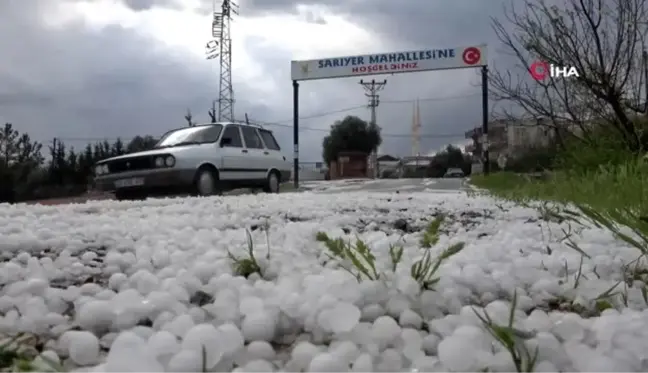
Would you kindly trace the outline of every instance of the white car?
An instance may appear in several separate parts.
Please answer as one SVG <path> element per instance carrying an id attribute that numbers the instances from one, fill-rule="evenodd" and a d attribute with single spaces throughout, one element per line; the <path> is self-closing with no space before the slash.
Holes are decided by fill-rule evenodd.
<path id="1" fill-rule="evenodd" d="M 459 168 L 449 168 L 445 174 L 444 177 L 447 178 L 463 178 L 465 175 L 463 171 Z"/>
<path id="2" fill-rule="evenodd" d="M 103 160 L 97 163 L 95 169 L 95 184 L 101 191 L 114 191 L 118 199 L 134 199 L 156 194 L 170 194 L 190 192 L 195 195 L 204 196 L 219 194 L 224 191 L 240 188 L 262 189 L 269 193 L 278 193 L 282 182 L 290 180 L 290 165 L 282 155 L 280 147 L 271 131 L 258 126 L 241 123 L 215 123 L 175 129 L 164 134 L 152 150 L 128 154 Z"/>

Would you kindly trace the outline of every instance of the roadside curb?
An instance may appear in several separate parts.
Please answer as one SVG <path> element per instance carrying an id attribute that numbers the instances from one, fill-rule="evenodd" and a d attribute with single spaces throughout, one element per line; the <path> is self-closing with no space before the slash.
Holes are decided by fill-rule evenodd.
<path id="1" fill-rule="evenodd" d="M 475 192 L 487 192 L 487 190 L 485 189 L 479 188 L 470 183 L 470 178 L 466 178 L 463 183 L 462 187 L 463 189 Z"/>

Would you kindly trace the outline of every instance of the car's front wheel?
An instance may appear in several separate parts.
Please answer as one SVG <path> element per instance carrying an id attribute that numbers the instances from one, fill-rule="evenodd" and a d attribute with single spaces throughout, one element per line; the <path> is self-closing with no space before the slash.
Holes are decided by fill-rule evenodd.
<path id="1" fill-rule="evenodd" d="M 216 195 L 220 194 L 218 184 L 219 186 L 219 180 L 217 172 L 213 170 L 208 168 L 204 168 L 199 170 L 196 176 L 195 185 L 195 194 L 199 196 L 207 196 Z"/>
<path id="2" fill-rule="evenodd" d="M 274 171 L 270 172 L 267 178 L 266 183 L 264 187 L 264 192 L 269 193 L 279 193 L 280 191 L 280 181 L 278 173 Z"/>

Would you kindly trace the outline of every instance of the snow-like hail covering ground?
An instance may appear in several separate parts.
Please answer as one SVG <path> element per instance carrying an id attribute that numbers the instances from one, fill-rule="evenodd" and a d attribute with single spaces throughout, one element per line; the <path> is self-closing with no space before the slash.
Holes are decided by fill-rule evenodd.
<path id="1" fill-rule="evenodd" d="M 538 211 L 463 193 L 382 193 L 350 192 L 331 194 L 305 193 L 263 194 L 228 197 L 161 199 L 133 202 L 100 201 L 68 206 L 0 205 L 0 331 L 6 337 L 22 332 L 37 336 L 38 352 L 26 342 L 21 348 L 36 355 L 35 364 L 45 371 L 53 359 L 69 370 L 132 372 L 197 371 L 516 371 L 511 355 L 493 339 L 478 316 L 487 313 L 494 322 L 506 326 L 514 293 L 517 297 L 514 321 L 516 342 L 538 353 L 536 371 L 646 371 L 648 367 L 648 312 L 637 283 L 625 282 L 624 265 L 636 259 L 639 253 L 619 243 L 607 231 L 585 227 L 571 239 L 590 256 L 585 257 L 558 240 L 566 224 L 540 221 Z M 332 238 L 363 239 L 373 251 L 381 279 L 359 281 L 328 257 L 325 246 L 314 238 L 320 230 Z M 439 213 L 447 214 L 439 242 L 431 248 L 434 257 L 453 243 L 465 242 L 464 250 L 446 260 L 438 271 L 439 283 L 423 291 L 410 275 L 410 266 L 425 253 L 419 243 L 425 227 Z M 243 258 L 248 248 L 246 229 L 250 231 L 261 273 L 244 278 L 235 274 L 228 253 Z M 405 254 L 394 273 L 391 269 L 389 245 L 403 245 Z M 610 308 L 597 311 L 603 295 Z"/>

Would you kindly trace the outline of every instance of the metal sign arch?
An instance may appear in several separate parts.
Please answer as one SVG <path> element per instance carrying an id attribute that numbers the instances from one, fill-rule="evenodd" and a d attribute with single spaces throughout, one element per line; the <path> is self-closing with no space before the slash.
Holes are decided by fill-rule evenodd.
<path id="1" fill-rule="evenodd" d="M 488 83 L 487 46 L 483 44 L 470 46 L 446 48 L 435 48 L 410 51 L 383 53 L 304 60 L 291 60 L 291 76 L 293 88 L 293 174 L 295 188 L 299 188 L 299 86 L 301 81 L 391 74 L 430 71 L 463 69 L 480 67 L 482 75 L 482 105 L 483 109 L 482 124 L 484 167 L 484 173 L 489 171 L 487 138 L 488 130 Z"/>

